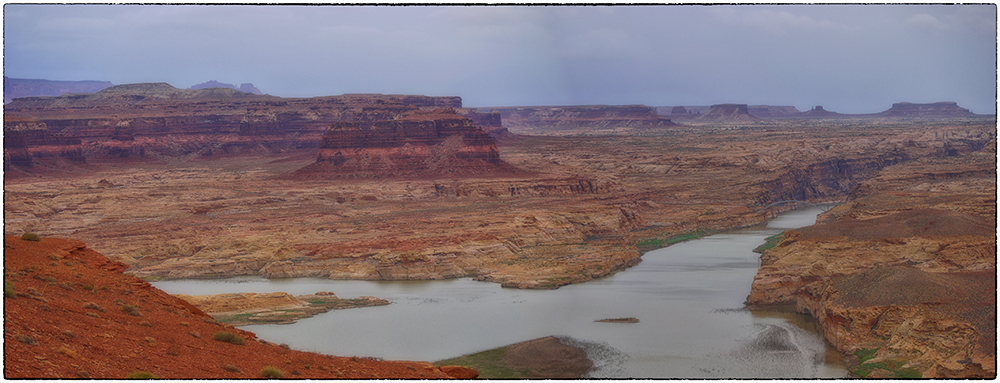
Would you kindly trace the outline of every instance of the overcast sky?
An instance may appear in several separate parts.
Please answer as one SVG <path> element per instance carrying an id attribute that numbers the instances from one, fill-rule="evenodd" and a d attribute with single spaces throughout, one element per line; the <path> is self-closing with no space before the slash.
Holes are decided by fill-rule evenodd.
<path id="1" fill-rule="evenodd" d="M 466 107 L 529 105 L 638 104 L 661 106 L 731 103 L 792 105 L 803 111 L 817 105 L 842 113 L 872 113 L 888 109 L 892 103 L 951 101 L 980 114 L 996 113 L 997 69 L 996 6 L 862 5 L 815 5 L 743 6 L 717 5 L 542 7 L 536 6 L 504 7 L 403 7 L 188 5 L 8 5 L 4 6 L 4 76 L 58 80 L 105 80 L 113 83 L 166 82 L 181 89 L 210 80 L 236 84 L 251 82 L 265 93 L 283 97 L 305 97 L 351 93 L 388 93 L 461 96 Z"/>

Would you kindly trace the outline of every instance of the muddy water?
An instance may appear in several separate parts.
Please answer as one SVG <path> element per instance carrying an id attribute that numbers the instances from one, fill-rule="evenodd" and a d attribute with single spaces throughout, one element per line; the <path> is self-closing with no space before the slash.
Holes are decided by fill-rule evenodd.
<path id="1" fill-rule="evenodd" d="M 331 290 L 344 299 L 367 295 L 390 299 L 392 305 L 329 312 L 288 325 L 256 325 L 243 327 L 269 342 L 286 343 L 296 349 L 345 356 L 369 356 L 395 360 L 440 360 L 554 334 L 585 348 L 596 364 L 590 378 L 837 378 L 847 376 L 839 354 L 823 341 L 813 320 L 798 314 L 748 311 L 742 308 L 760 259 L 752 250 L 769 236 L 790 228 L 811 225 L 820 209 L 805 209 L 783 214 L 763 228 L 715 235 L 646 253 L 639 265 L 603 279 L 553 290 L 519 290 L 471 280 L 383 282 L 312 279 L 268 280 L 254 277 L 206 281 L 166 281 L 153 284 L 169 293 L 194 294 L 283 291 L 298 295 Z M 637 317 L 641 323 L 594 323 L 601 318 Z"/>

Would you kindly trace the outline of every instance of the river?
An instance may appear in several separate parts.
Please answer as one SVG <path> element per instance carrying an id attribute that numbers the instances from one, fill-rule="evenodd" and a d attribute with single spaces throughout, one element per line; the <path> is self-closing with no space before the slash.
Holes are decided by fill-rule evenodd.
<path id="1" fill-rule="evenodd" d="M 253 325 L 241 327 L 270 342 L 287 344 L 295 349 L 342 356 L 365 356 L 396 360 L 440 360 L 554 334 L 585 349 L 596 365 L 588 377 L 599 378 L 839 378 L 848 376 L 840 354 L 822 340 L 816 321 L 799 314 L 745 310 L 743 304 L 759 264 L 759 255 L 751 251 L 767 237 L 781 231 L 813 224 L 820 209 L 812 208 L 784 213 L 761 228 L 717 234 L 648 252 L 638 265 L 605 278 L 552 290 L 526 290 L 502 288 L 497 284 L 463 279 L 440 281 L 341 281 L 306 278 L 279 280 L 245 277 L 216 280 L 177 280 L 152 283 L 168 293 L 197 295 L 242 292 L 286 292 L 297 295 L 331 290 L 343 299 L 367 295 L 390 299 L 391 305 L 328 312 L 287 325 Z M 597 323 L 596 319 L 636 317 L 640 323 Z"/>

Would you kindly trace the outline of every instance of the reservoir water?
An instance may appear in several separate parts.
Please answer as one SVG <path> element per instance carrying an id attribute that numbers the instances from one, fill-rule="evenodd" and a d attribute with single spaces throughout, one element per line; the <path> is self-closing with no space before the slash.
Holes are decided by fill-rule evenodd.
<path id="1" fill-rule="evenodd" d="M 272 343 L 286 343 L 295 349 L 342 356 L 380 357 L 389 360 L 440 360 L 551 335 L 583 347 L 596 365 L 588 377 L 599 378 L 839 378 L 848 376 L 841 355 L 824 342 L 814 321 L 800 314 L 752 311 L 742 308 L 759 264 L 759 255 L 751 251 L 767 237 L 788 229 L 811 225 L 821 209 L 813 208 L 784 213 L 764 227 L 713 235 L 645 253 L 640 264 L 605 278 L 552 290 L 525 290 L 502 288 L 497 284 L 470 280 L 378 282 L 372 281 L 339 281 L 309 278 L 274 280 L 252 277 L 217 280 L 177 280 L 152 283 L 168 293 L 197 295 L 242 292 L 285 292 L 298 295 L 330 290 L 343 299 L 369 295 L 391 300 L 391 305 L 328 312 L 287 325 L 254 325 L 241 327 Z M 640 323 L 596 323 L 596 319 L 636 317 Z"/>

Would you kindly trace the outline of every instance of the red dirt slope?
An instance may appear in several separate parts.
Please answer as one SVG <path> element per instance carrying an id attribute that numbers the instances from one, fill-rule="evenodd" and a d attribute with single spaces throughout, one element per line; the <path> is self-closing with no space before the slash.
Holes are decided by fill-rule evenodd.
<path id="1" fill-rule="evenodd" d="M 121 379 L 136 371 L 146 371 L 160 378 L 239 379 L 260 378 L 265 367 L 276 367 L 286 378 L 311 379 L 363 378 L 368 379 L 403 378 L 451 378 L 448 374 L 426 362 L 394 362 L 352 357 L 337 357 L 286 349 L 278 345 L 257 340 L 255 334 L 219 323 L 196 308 L 153 287 L 143 280 L 122 273 L 126 265 L 112 261 L 75 240 L 44 238 L 39 242 L 23 240 L 15 236 L 5 236 L 4 255 L 4 378 L 76 378 Z M 240 345 L 213 340 L 213 333 L 230 332 L 246 341 Z"/>

